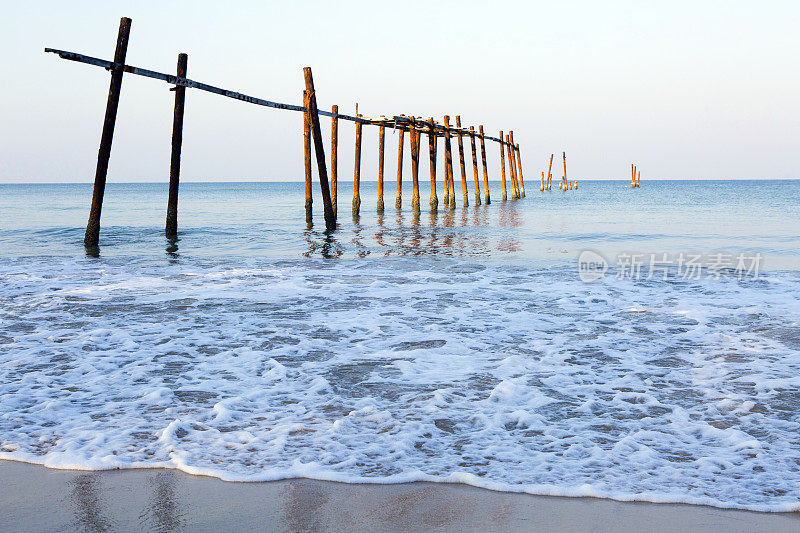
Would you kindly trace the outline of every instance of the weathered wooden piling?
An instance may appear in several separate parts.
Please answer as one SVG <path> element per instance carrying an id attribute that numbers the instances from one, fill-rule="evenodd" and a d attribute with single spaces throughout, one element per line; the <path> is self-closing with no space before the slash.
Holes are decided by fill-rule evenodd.
<path id="1" fill-rule="evenodd" d="M 471 149 L 472 161 L 473 167 L 474 189 L 475 205 L 480 207 L 481 203 L 479 177 L 476 148 L 474 127 L 470 126 L 469 130 Z"/>
<path id="2" fill-rule="evenodd" d="M 519 170 L 517 167 L 516 156 L 516 150 L 513 135 L 513 131 L 509 130 L 508 136 L 509 144 L 509 154 L 511 166 L 513 170 L 513 180 L 516 196 L 518 199 L 522 198 L 521 185 L 519 177 Z"/>
<path id="3" fill-rule="evenodd" d="M 357 119 L 355 127 L 355 149 L 354 172 L 354 187 L 352 205 L 352 213 L 354 217 L 358 216 L 360 212 L 360 206 L 361 202 L 360 193 L 360 177 L 361 155 L 362 127 L 362 122 Z M 357 113 L 356 118 L 360 119 L 361 115 Z"/>
<path id="4" fill-rule="evenodd" d="M 311 224 L 313 219 L 312 214 L 312 206 L 313 202 L 311 174 L 312 170 L 311 161 L 311 130 L 310 107 L 310 95 L 308 90 L 303 90 L 303 106 L 307 110 L 303 112 L 303 129 L 304 151 L 304 173 L 305 195 L 305 211 L 307 224 Z"/>
<path id="5" fill-rule="evenodd" d="M 518 182 L 520 189 L 520 193 L 523 198 L 526 196 L 525 193 L 524 180 L 522 170 L 520 148 L 518 143 L 514 144 L 513 131 L 510 134 L 512 145 L 513 150 L 516 156 L 516 167 Z"/>
<path id="6" fill-rule="evenodd" d="M 378 192 L 377 209 L 378 213 L 382 213 L 384 210 L 384 155 L 385 129 L 384 125 L 379 125 L 379 149 L 378 188 Z"/>
<path id="7" fill-rule="evenodd" d="M 547 177 L 547 190 L 551 190 L 552 174 L 552 165 L 554 156 L 555 155 L 551 153 L 548 170 Z"/>
<path id="8" fill-rule="evenodd" d="M 541 174 L 541 178 L 540 191 L 544 191 L 545 184 L 545 180 L 544 171 L 542 171 Z"/>
<path id="9" fill-rule="evenodd" d="M 416 129 L 416 121 L 412 118 L 409 128 L 409 134 L 411 146 L 412 168 L 412 209 L 416 212 L 420 212 L 419 184 L 418 179 L 419 157 L 419 135 Z"/>
<path id="10" fill-rule="evenodd" d="M 485 204 L 488 205 L 491 203 L 490 198 L 490 192 L 488 176 L 487 165 L 486 153 L 485 146 L 485 138 L 483 125 L 480 125 L 479 127 L 482 168 L 484 184 L 484 194 Z"/>
<path id="11" fill-rule="evenodd" d="M 636 185 L 637 189 L 640 185 L 640 180 L 641 174 L 640 169 L 637 173 Z"/>
<path id="12" fill-rule="evenodd" d="M 165 230 L 165 235 L 169 238 L 174 238 L 177 234 L 177 222 L 180 168 L 182 141 L 182 131 L 184 118 L 185 96 L 185 87 L 178 85 L 173 88 L 175 95 L 172 136 L 168 199 Z M 177 68 L 177 76 L 184 79 L 187 75 L 188 56 L 184 53 L 178 55 Z"/>
<path id="13" fill-rule="evenodd" d="M 96 248 L 99 243 L 100 222 L 104 192 L 111 150 L 121 88 L 123 72 L 122 67 L 125 61 L 131 26 L 131 18 L 123 17 L 120 22 L 114 57 L 114 64 L 119 66 L 111 71 L 111 77 L 98 155 L 91 207 L 83 244 L 88 248 Z"/>
<path id="14" fill-rule="evenodd" d="M 396 198 L 395 205 L 396 209 L 401 209 L 402 203 L 402 182 L 403 160 L 404 136 L 404 130 L 400 128 L 398 136 L 397 172 L 396 191 Z"/>
<path id="15" fill-rule="evenodd" d="M 445 170 L 447 182 L 449 186 L 449 207 L 451 210 L 455 209 L 455 197 L 452 158 L 451 136 L 450 133 L 449 116 L 445 114 L 444 119 L 445 156 Z"/>
<path id="16" fill-rule="evenodd" d="M 499 134 L 500 157 L 501 161 L 502 183 L 502 201 L 507 201 L 506 169 L 505 171 L 505 158 L 504 135 L 502 129 Z"/>
<path id="17" fill-rule="evenodd" d="M 438 201 L 436 181 L 436 170 L 437 148 L 437 137 L 435 131 L 435 124 L 434 120 L 431 116 L 428 123 L 429 130 L 428 137 L 429 158 L 430 180 L 430 199 L 429 203 L 432 211 L 438 210 Z"/>
<path id="18" fill-rule="evenodd" d="M 324 215 L 326 226 L 326 231 L 332 231 L 336 229 L 336 215 L 333 208 L 329 186 L 326 163 L 318 110 L 311 68 L 306 66 L 303 70 L 306 88 L 309 94 L 309 103 L 308 107 L 314 144 L 323 205 Z"/>
<path id="19" fill-rule="evenodd" d="M 338 136 L 338 105 L 332 105 L 331 130 L 331 187 L 332 205 L 335 216 L 338 216 Z"/>
<path id="20" fill-rule="evenodd" d="M 635 186 L 634 185 L 635 177 L 634 165 L 632 162 L 631 167 L 631 187 Z"/>
<path id="21" fill-rule="evenodd" d="M 562 152 L 563 160 L 563 169 L 564 173 L 563 182 L 564 190 L 566 190 L 567 182 L 567 174 L 566 161 L 566 157 L 565 152 Z"/>
<path id="22" fill-rule="evenodd" d="M 517 180 L 516 181 L 516 176 L 515 159 L 513 155 L 513 149 L 510 140 L 510 135 L 506 133 L 506 148 L 508 159 L 509 173 L 512 191 L 512 199 L 516 199 L 520 198 Z"/>
<path id="23" fill-rule="evenodd" d="M 460 116 L 456 115 L 457 139 L 459 154 L 461 176 L 463 207 L 468 207 L 469 205 L 467 183 L 465 161 L 464 156 L 463 139 Z"/>

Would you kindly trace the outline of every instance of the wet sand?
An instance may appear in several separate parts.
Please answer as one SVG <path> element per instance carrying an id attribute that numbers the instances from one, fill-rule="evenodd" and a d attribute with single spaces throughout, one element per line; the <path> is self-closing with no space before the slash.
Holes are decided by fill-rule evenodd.
<path id="1" fill-rule="evenodd" d="M 631 503 L 589 498 L 562 498 L 495 492 L 457 484 L 414 483 L 389 485 L 346 484 L 301 479 L 262 483 L 232 483 L 170 470 L 133 470 L 94 472 L 53 470 L 39 466 L 0 460 L 0 531 L 62 531 L 66 530 L 163 531 L 184 530 L 201 531 L 531 531 L 604 531 L 627 532 L 655 531 L 800 532 L 800 513 L 759 513 L 690 505 Z"/>

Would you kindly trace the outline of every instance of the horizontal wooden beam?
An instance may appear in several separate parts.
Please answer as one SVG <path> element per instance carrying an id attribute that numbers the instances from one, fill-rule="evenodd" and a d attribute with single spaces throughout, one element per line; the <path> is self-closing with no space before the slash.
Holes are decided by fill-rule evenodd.
<path id="1" fill-rule="evenodd" d="M 68 60 L 100 67 L 110 71 L 122 70 L 124 72 L 164 81 L 170 84 L 205 91 L 248 103 L 271 108 L 305 112 L 305 106 L 271 101 L 228 90 L 218 87 L 186 78 L 133 66 L 121 64 L 73 52 L 49 48 L 45 48 L 44 52 L 57 54 L 60 58 Z M 435 122 L 431 125 L 420 117 L 412 117 L 401 115 L 390 117 L 359 117 L 326 111 L 319 109 L 317 114 L 365 124 L 383 126 L 399 130 L 409 131 L 412 119 L 416 121 L 416 132 L 444 137 L 446 129 L 451 134 L 460 132 L 465 135 L 469 135 L 469 128 L 448 128 Z M 490 140 L 505 145 L 504 141 L 496 137 L 485 136 L 485 140 Z"/>

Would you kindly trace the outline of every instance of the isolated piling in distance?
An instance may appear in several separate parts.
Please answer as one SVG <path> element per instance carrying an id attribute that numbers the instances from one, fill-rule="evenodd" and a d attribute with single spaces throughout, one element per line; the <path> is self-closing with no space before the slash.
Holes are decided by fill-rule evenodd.
<path id="1" fill-rule="evenodd" d="M 338 215 L 338 129 L 338 105 L 332 105 L 332 111 L 333 115 L 331 118 L 331 188 L 332 204 L 334 215 Z"/>
<path id="2" fill-rule="evenodd" d="M 468 207 L 469 205 L 467 184 L 465 163 L 463 143 L 463 137 L 461 129 L 461 123 L 460 116 L 456 115 L 457 139 L 459 154 L 462 187 L 463 207 Z"/>
<path id="3" fill-rule="evenodd" d="M 99 235 L 102 206 L 116 118 L 121 90 L 123 71 L 121 67 L 111 71 L 111 76 L 98 156 L 90 212 L 84 239 L 84 246 L 90 249 L 98 248 L 99 240 Z M 131 27 L 131 18 L 123 17 L 120 22 L 113 63 L 124 66 Z"/>
<path id="4" fill-rule="evenodd" d="M 481 154 L 483 178 L 484 182 L 484 192 L 485 204 L 488 205 L 491 203 L 490 196 L 490 192 L 488 176 L 485 142 L 484 128 L 483 125 L 479 125 L 480 142 Z"/>
<path id="5" fill-rule="evenodd" d="M 173 88 L 175 95 L 171 149 L 171 153 L 168 198 L 165 231 L 165 235 L 170 238 L 177 236 L 177 222 L 180 168 L 185 101 L 185 86 L 178 85 Z M 178 55 L 177 66 L 177 77 L 186 78 L 188 58 L 187 54 L 182 53 Z"/>
<path id="6" fill-rule="evenodd" d="M 480 207 L 481 203 L 480 190 L 479 177 L 476 148 L 474 127 L 470 125 L 469 131 L 473 169 L 474 187 L 475 205 Z"/>

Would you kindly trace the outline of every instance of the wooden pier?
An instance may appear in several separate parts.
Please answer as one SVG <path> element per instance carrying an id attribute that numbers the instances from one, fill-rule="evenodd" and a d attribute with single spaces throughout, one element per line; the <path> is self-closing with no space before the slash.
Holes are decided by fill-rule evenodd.
<path id="1" fill-rule="evenodd" d="M 507 156 L 513 200 L 525 197 L 520 150 L 510 129 L 505 139 L 502 130 L 497 138 L 484 134 L 484 126 L 463 126 L 459 114 L 453 127 L 445 114 L 442 123 L 412 115 L 365 117 L 356 112 L 355 116 L 340 113 L 335 104 L 330 112 L 319 109 L 311 69 L 307 67 L 303 69 L 305 85 L 302 106 L 263 99 L 192 80 L 187 77 L 188 55 L 179 53 L 176 74 L 167 74 L 125 64 L 132 19 L 121 18 L 113 61 L 109 61 L 69 51 L 47 48 L 44 52 L 57 54 L 63 59 L 104 68 L 111 74 L 109 91 L 98 156 L 91 207 L 84 242 L 88 249 L 97 248 L 99 241 L 100 219 L 116 118 L 124 74 L 131 74 L 163 81 L 174 86 L 175 99 L 165 235 L 174 239 L 178 229 L 178 196 L 186 89 L 194 89 L 269 108 L 300 112 L 304 115 L 302 127 L 304 146 L 305 210 L 308 223 L 312 223 L 313 205 L 311 147 L 313 143 L 327 231 L 335 231 L 338 211 L 338 121 L 343 120 L 355 123 L 354 193 L 351 213 L 358 218 L 360 211 L 361 138 L 363 126 L 377 126 L 379 130 L 378 154 L 379 158 L 377 211 L 384 211 L 384 151 L 385 129 L 399 130 L 395 206 L 399 210 L 402 205 L 402 175 L 404 134 L 408 133 L 412 162 L 412 208 L 416 213 L 420 210 L 418 177 L 420 139 L 423 134 L 428 136 L 431 187 L 430 209 L 436 211 L 439 203 L 436 191 L 436 153 L 439 138 L 444 138 L 443 187 L 445 208 L 456 209 L 451 140 L 454 136 L 457 142 L 461 180 L 462 207 L 470 205 L 463 140 L 466 135 L 470 139 L 475 205 L 481 204 L 476 143 L 476 136 L 479 140 L 484 191 L 484 204 L 491 204 L 486 151 L 486 140 L 498 143 L 502 178 L 502 199 L 507 200 L 507 191 L 505 162 Z M 320 115 L 331 117 L 331 178 L 329 184 L 326 158 L 319 119 Z"/>

